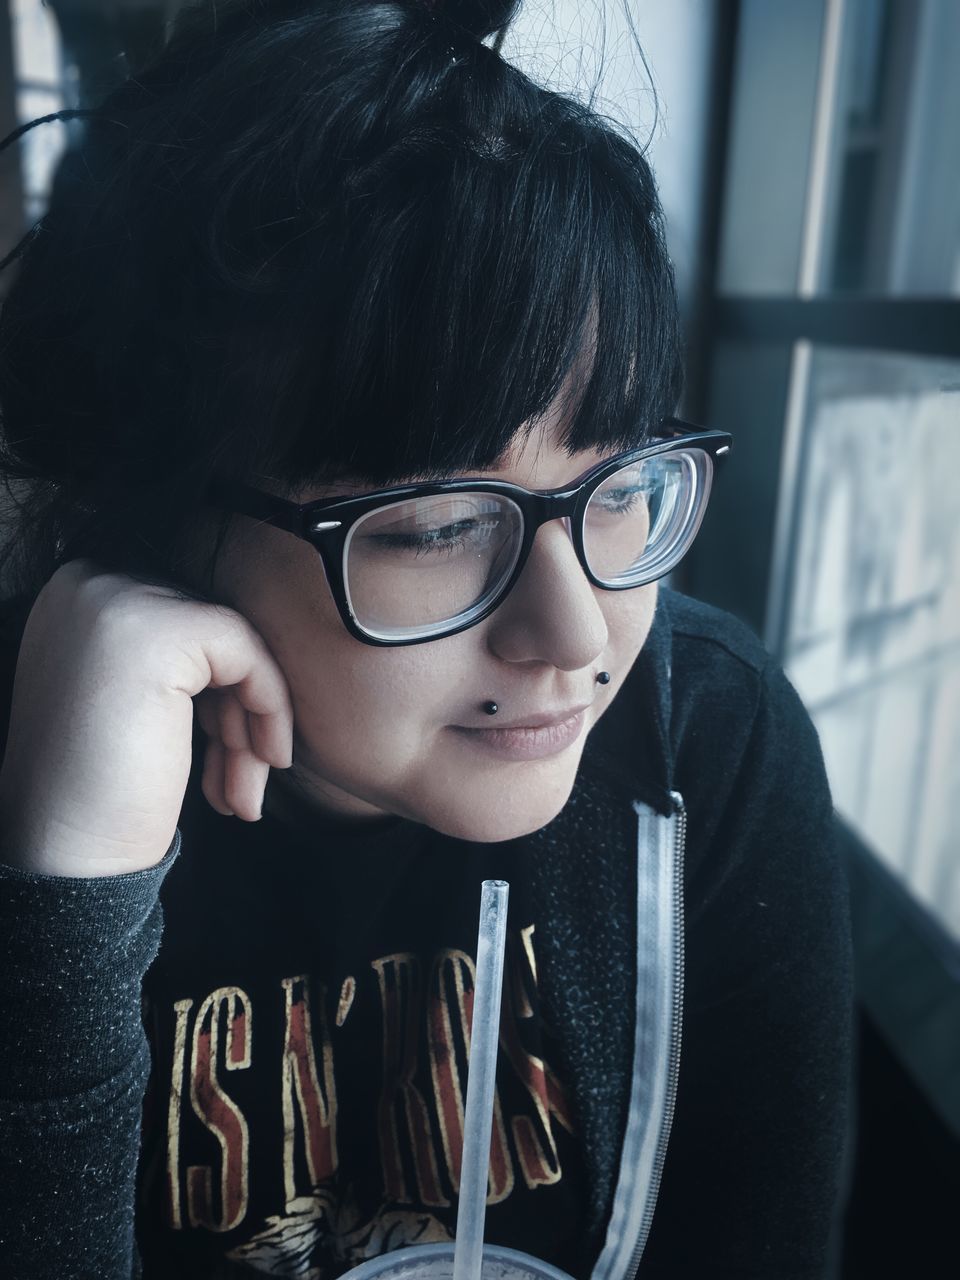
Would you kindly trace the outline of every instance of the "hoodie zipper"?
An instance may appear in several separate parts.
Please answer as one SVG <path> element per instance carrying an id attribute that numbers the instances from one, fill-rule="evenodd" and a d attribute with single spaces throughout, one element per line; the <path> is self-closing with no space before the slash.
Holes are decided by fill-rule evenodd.
<path id="1" fill-rule="evenodd" d="M 664 1105 L 664 1115 L 641 1227 L 626 1273 L 626 1280 L 635 1280 L 653 1221 L 674 1113 L 677 1090 L 682 1032 L 682 1017 L 684 986 L 684 935 L 683 880 L 687 817 L 683 798 L 679 792 L 670 791 L 674 806 L 675 828 L 673 898 L 673 993 L 668 1074 Z"/>
<path id="2" fill-rule="evenodd" d="M 651 1058 L 636 1044 L 630 1108 L 620 1156 L 620 1166 L 606 1238 L 590 1280 L 635 1280 L 652 1223 L 671 1129 L 679 1074 L 683 992 L 683 874 L 687 817 L 682 796 L 671 790 L 672 815 L 656 815 L 644 804 L 635 805 L 641 824 L 640 839 L 655 856 L 654 882 L 646 889 L 638 885 L 641 894 L 654 892 L 659 904 L 651 918 L 649 902 L 638 901 L 638 984 L 641 980 L 641 949 L 646 946 L 645 964 L 651 963 L 650 948 L 655 947 L 652 962 L 656 967 L 659 955 L 669 951 L 670 969 L 663 974 L 659 1009 L 643 1014 L 638 1003 L 636 1036 L 651 1028 L 665 1049 Z M 642 932 L 655 924 L 658 938 Z M 653 1026 L 646 1020 L 652 1015 L 657 1020 Z"/>

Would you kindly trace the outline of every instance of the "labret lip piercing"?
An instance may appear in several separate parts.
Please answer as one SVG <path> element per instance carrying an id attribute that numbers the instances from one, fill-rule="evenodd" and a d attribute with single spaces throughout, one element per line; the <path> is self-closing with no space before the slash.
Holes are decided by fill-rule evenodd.
<path id="1" fill-rule="evenodd" d="M 493 701 L 489 701 L 483 704 L 483 709 L 487 714 L 492 715 L 496 714 L 499 709 L 498 704 Z M 604 684 L 608 684 L 611 678 L 609 671 L 600 671 L 596 678 L 597 683 Z"/>

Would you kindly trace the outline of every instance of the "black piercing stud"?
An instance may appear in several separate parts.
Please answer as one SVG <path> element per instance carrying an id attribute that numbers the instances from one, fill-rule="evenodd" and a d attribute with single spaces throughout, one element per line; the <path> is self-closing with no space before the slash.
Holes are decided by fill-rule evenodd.
<path id="1" fill-rule="evenodd" d="M 609 672 L 605 671 L 601 671 L 596 678 L 597 682 L 604 685 L 610 682 L 611 677 Z"/>
<path id="2" fill-rule="evenodd" d="M 496 714 L 498 710 L 498 705 L 495 701 L 490 701 L 485 703 L 483 708 L 486 713 L 490 715 Z"/>

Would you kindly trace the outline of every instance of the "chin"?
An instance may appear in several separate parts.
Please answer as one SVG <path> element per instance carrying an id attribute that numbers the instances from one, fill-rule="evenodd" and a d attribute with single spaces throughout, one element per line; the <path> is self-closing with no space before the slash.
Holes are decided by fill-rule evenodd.
<path id="1" fill-rule="evenodd" d="M 576 773 L 575 769 L 567 776 L 544 781 L 541 786 L 519 773 L 511 785 L 502 786 L 492 794 L 486 789 L 462 787 L 455 805 L 444 804 L 419 820 L 445 835 L 474 843 L 497 843 L 519 838 L 539 830 L 551 822 L 562 810 L 572 791 Z"/>

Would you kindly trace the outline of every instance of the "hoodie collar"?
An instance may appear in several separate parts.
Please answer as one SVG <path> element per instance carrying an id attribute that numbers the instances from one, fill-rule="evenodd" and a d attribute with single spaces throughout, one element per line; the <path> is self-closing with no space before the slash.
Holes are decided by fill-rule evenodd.
<path id="1" fill-rule="evenodd" d="M 672 641 L 671 604 L 673 593 L 667 588 L 660 587 L 653 622 L 644 645 L 614 702 L 591 732 L 584 749 L 584 766 L 591 771 L 599 771 L 632 797 L 643 800 L 664 816 L 674 811 L 670 793 L 673 789 L 674 767 L 670 736 Z"/>

